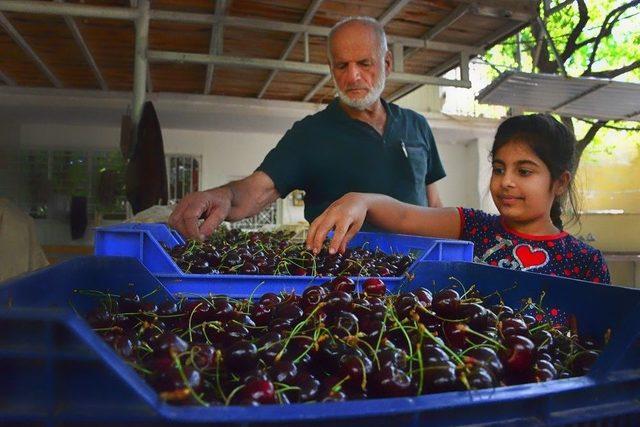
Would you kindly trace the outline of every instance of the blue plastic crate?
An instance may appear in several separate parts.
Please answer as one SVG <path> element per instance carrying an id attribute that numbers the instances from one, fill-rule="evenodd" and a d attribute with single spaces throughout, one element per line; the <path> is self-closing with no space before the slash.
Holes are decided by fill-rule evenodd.
<path id="1" fill-rule="evenodd" d="M 300 293 L 311 284 L 323 283 L 328 278 L 305 276 L 241 275 L 231 274 L 222 274 L 212 275 L 184 273 L 162 247 L 160 242 L 171 248 L 176 245 L 185 243 L 182 237 L 164 224 L 122 224 L 113 226 L 96 228 L 95 237 L 95 255 L 129 256 L 137 258 L 173 293 L 207 294 L 212 292 L 238 296 L 250 293 L 257 288 L 262 292 L 277 292 L 283 288 Z M 348 247 L 365 246 L 371 249 L 379 249 L 386 253 L 412 254 L 417 260 L 408 268 L 408 272 L 412 271 L 419 261 L 471 261 L 473 257 L 473 243 L 465 241 L 429 238 L 414 236 L 382 233 L 362 232 L 355 235 Z M 385 279 L 390 290 L 395 290 L 404 277 L 390 277 Z M 363 281 L 364 277 L 352 277 L 356 283 Z"/>
<path id="2" fill-rule="evenodd" d="M 173 298 L 136 259 L 119 257 L 83 257 L 6 282 L 0 286 L 0 413 L 0 425 L 128 425 L 279 425 L 342 426 L 435 425 L 450 426 L 517 425 L 636 426 L 640 418 L 640 290 L 592 284 L 574 280 L 513 271 L 468 263 L 450 262 L 421 263 L 415 270 L 415 280 L 402 283 L 407 290 L 423 285 L 435 290 L 449 285 L 452 276 L 466 284 L 475 283 L 483 294 L 500 290 L 506 303 L 515 305 L 521 298 L 544 293 L 547 307 L 560 307 L 577 315 L 581 329 L 597 334 L 612 329 L 612 339 L 588 376 L 548 382 L 466 392 L 455 392 L 409 398 L 378 399 L 337 403 L 250 407 L 177 407 L 166 404 L 69 306 L 71 301 L 80 314 L 87 312 L 96 301 L 74 293 L 75 288 L 118 293 L 133 286 L 138 293 L 147 294 L 160 287 L 152 296 L 156 301 Z"/>

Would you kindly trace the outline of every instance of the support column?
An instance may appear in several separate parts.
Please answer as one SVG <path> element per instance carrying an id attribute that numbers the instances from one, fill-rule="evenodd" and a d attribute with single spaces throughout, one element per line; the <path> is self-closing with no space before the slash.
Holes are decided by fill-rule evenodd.
<path id="1" fill-rule="evenodd" d="M 146 96 L 146 82 L 148 65 L 147 58 L 149 23 L 149 0 L 140 0 L 138 6 L 139 15 L 135 22 L 136 29 L 135 34 L 134 80 L 133 85 L 132 114 L 132 120 L 133 128 L 136 129 L 141 115 Z"/>

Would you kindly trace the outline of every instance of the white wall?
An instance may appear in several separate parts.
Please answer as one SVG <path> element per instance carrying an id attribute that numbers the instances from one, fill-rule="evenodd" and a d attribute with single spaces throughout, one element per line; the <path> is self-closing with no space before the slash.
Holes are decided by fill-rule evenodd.
<path id="1" fill-rule="evenodd" d="M 198 155 L 202 157 L 201 182 L 203 189 L 221 185 L 231 178 L 245 176 L 252 172 L 289 127 L 296 121 L 323 108 L 322 106 L 305 103 L 253 100 L 233 98 L 160 94 L 153 97 L 163 131 L 165 153 Z M 126 109 L 129 102 L 128 94 L 104 94 L 100 92 L 45 90 L 16 90 L 12 88 L 0 88 L 0 119 L 16 124 L 4 132 L 12 142 L 13 149 L 32 147 L 96 149 L 119 150 L 120 130 L 120 117 Z M 478 177 L 488 170 L 486 151 L 490 146 L 497 122 L 493 120 L 450 117 L 434 113 L 424 113 L 431 126 L 448 176 L 438 183 L 444 205 L 482 207 L 482 191 L 486 191 L 488 175 L 484 178 Z M 60 242 L 69 234 L 67 226 L 44 221 L 41 225 L 40 235 L 45 243 L 65 244 L 70 242 Z M 303 218 L 303 208 L 293 206 L 290 200 L 284 200 L 284 222 L 297 222 Z M 3 147 L 8 142 L 1 139 Z"/>

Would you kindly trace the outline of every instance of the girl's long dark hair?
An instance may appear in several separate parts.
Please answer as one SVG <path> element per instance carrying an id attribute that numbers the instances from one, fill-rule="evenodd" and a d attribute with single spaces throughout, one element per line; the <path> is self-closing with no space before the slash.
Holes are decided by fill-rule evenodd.
<path id="1" fill-rule="evenodd" d="M 574 174 L 576 139 L 572 132 L 563 124 L 548 114 L 531 114 L 512 117 L 506 120 L 498 127 L 491 152 L 491 160 L 500 148 L 509 142 L 515 140 L 526 143 L 543 162 L 549 170 L 553 181 L 557 179 L 566 171 Z M 553 224 L 562 231 L 563 229 L 562 215 L 566 204 L 569 208 L 569 222 L 577 222 L 579 218 L 573 178 L 571 179 L 567 191 L 564 195 L 556 197 L 552 205 L 550 215 Z"/>

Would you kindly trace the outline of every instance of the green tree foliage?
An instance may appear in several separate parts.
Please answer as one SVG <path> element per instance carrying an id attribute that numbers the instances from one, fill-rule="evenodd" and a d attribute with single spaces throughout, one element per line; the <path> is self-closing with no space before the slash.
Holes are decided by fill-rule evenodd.
<path id="1" fill-rule="evenodd" d="M 522 70 L 579 77 L 597 77 L 640 83 L 640 0 L 574 0 L 562 7 L 564 0 L 550 1 L 549 6 L 546 10 L 543 1 L 540 6 L 540 20 L 490 50 L 485 56 L 486 61 L 493 65 L 496 76 L 505 69 L 521 68 Z M 599 120 L 580 120 L 569 117 L 561 117 L 564 123 L 574 130 L 578 138 L 578 160 L 588 145 L 606 139 L 596 137 L 605 133 L 618 132 L 621 138 L 640 138 L 640 127 L 635 122 L 615 122 Z M 543 34 L 543 21 L 560 57 L 555 57 L 551 44 Z"/>

